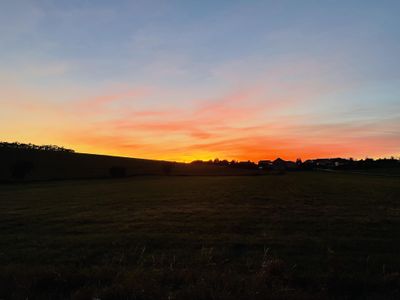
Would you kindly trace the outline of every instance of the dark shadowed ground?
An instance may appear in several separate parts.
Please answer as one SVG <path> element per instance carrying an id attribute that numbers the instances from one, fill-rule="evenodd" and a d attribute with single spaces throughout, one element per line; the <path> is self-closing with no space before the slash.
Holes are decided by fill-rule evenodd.
<path id="1" fill-rule="evenodd" d="M 225 166 L 201 164 L 189 164 L 165 161 L 112 156 L 91 154 L 62 152 L 58 151 L 38 151 L 26 149 L 9 149 L 0 147 L 0 183 L 43 181 L 73 179 L 77 180 L 88 179 L 100 179 L 122 177 L 155 175 L 162 176 L 177 175 L 181 176 L 228 175 L 245 175 L 263 173 L 258 169 L 253 170 L 223 167 Z"/>
<path id="2" fill-rule="evenodd" d="M 398 299 L 400 295 L 400 178 L 326 173 L 301 172 L 282 175 L 210 177 L 137 177 L 118 179 L 0 185 L 0 299 L 269 299 L 331 299 L 335 298 L 360 299 Z"/>

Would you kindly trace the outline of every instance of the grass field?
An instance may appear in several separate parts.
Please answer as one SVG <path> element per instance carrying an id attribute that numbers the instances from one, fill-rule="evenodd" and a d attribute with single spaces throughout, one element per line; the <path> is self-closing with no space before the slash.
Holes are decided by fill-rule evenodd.
<path id="1" fill-rule="evenodd" d="M 309 172 L 299 172 L 282 175 L 209 177 L 147 176 L 122 179 L 49 182 L 0 186 L 0 299 L 262 299 L 399 299 L 400 292 L 400 178 Z"/>

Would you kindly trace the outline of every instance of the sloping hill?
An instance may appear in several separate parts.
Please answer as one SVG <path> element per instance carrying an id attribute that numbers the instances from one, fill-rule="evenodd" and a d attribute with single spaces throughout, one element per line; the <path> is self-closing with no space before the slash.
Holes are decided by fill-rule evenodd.
<path id="1" fill-rule="evenodd" d="M 211 165 L 196 165 L 163 161 L 131 158 L 58 151 L 46 151 L 27 149 L 9 149 L 5 148 L 0 150 L 0 182 L 27 181 L 70 179 L 122 177 L 140 175 L 243 175 L 255 172 L 253 171 L 227 168 L 227 167 Z"/>

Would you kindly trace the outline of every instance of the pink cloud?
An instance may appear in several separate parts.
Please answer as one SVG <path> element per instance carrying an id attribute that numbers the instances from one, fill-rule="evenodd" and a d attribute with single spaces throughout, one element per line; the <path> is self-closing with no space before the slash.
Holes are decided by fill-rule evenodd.
<path id="1" fill-rule="evenodd" d="M 120 92 L 103 93 L 105 94 L 93 96 L 88 98 L 77 101 L 75 105 L 75 110 L 89 114 L 98 113 L 102 113 L 109 109 L 109 105 L 115 103 L 125 102 L 129 101 L 131 103 L 134 101 L 138 101 L 144 98 L 148 95 L 150 91 L 145 88 L 135 88 Z"/>
<path id="2" fill-rule="evenodd" d="M 161 101 L 166 97 L 164 91 L 141 87 L 113 89 L 73 101 L 51 101 L 54 94 L 28 90 L 24 91 L 9 88 L 2 92 L 2 103 L 6 110 L 24 120 L 20 128 L 9 132 L 21 132 L 27 128 L 27 124 L 35 124 L 35 130 L 51 126 L 53 130 L 47 130 L 42 134 L 48 136 L 49 142 L 56 140 L 67 146 L 83 151 L 118 154 L 138 157 L 142 156 L 167 159 L 186 155 L 187 157 L 199 152 L 230 159 L 250 159 L 254 160 L 279 157 L 294 159 L 299 156 L 304 159 L 325 156 L 354 156 L 394 154 L 399 153 L 400 146 L 399 141 L 399 119 L 372 121 L 368 120 L 342 121 L 330 122 L 313 114 L 295 114 L 297 108 L 330 89 L 322 85 L 310 86 L 298 84 L 277 83 L 276 87 L 271 87 L 272 81 L 266 81 L 264 85 L 259 83 L 242 88 L 238 87 L 220 96 L 203 99 L 186 99 L 191 105 L 154 107 L 154 102 Z M 69 99 L 78 99 L 74 97 L 68 95 Z M 170 94 L 179 94 L 181 90 Z"/>

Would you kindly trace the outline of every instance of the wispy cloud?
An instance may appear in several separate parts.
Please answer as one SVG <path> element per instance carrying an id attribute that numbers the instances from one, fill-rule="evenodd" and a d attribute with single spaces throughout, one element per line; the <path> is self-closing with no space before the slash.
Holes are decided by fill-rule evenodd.
<path id="1" fill-rule="evenodd" d="M 122 104 L 122 108 L 119 109 L 124 109 L 123 104 L 131 104 L 139 102 L 143 100 L 150 92 L 147 88 L 135 88 L 131 89 L 128 89 L 124 91 L 112 92 L 99 95 L 92 96 L 84 99 L 75 101 L 74 110 L 79 113 L 83 113 L 87 116 L 94 114 L 103 113 L 107 112 L 112 104 Z"/>
<path id="2" fill-rule="evenodd" d="M 45 134 L 55 134 L 69 145 L 76 145 L 79 150 L 151 158 L 176 159 L 174 160 L 218 157 L 232 159 L 256 159 L 280 157 L 292 159 L 298 157 L 307 158 L 325 156 L 354 156 L 395 154 L 400 148 L 399 140 L 400 122 L 398 117 L 382 119 L 360 118 L 356 120 L 325 119 L 314 115 L 312 111 L 298 113 L 287 108 L 295 107 L 299 104 L 312 103 L 309 98 L 321 92 L 310 87 L 296 88 L 285 91 L 284 85 L 280 85 L 279 97 L 268 87 L 257 84 L 253 86 L 238 87 L 227 93 L 208 98 L 186 99 L 193 105 L 178 107 L 165 107 L 155 108 L 146 104 L 150 98 L 160 99 L 171 92 L 145 87 L 110 87 L 80 98 L 70 95 L 72 101 L 51 101 L 54 92 L 35 90 L 29 91 L 11 87 L 2 90 L 3 102 L 10 109 L 18 110 L 20 115 L 27 119 L 20 124 L 26 124 L 35 120 L 37 128 L 43 128 L 50 123 L 54 123 L 53 129 Z"/>

